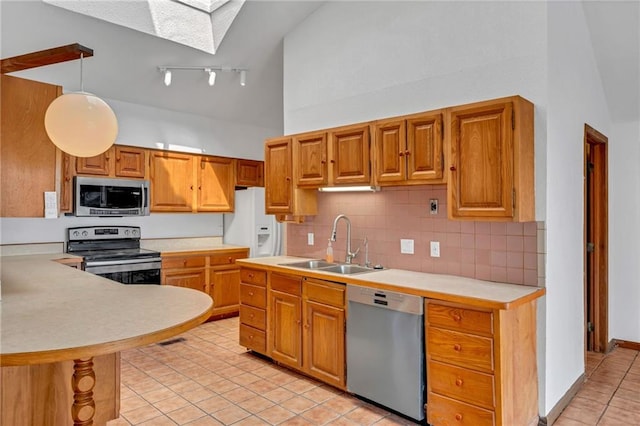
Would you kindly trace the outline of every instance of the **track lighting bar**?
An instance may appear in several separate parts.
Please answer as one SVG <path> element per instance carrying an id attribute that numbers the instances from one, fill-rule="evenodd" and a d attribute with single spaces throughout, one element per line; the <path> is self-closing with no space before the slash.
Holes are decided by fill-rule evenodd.
<path id="1" fill-rule="evenodd" d="M 170 86 L 172 79 L 172 70 L 194 70 L 207 73 L 209 86 L 213 86 L 215 84 L 217 72 L 229 72 L 238 73 L 240 77 L 240 86 L 246 86 L 246 79 L 247 69 L 238 68 L 207 66 L 158 66 L 158 70 L 164 74 L 164 83 L 166 86 Z"/>

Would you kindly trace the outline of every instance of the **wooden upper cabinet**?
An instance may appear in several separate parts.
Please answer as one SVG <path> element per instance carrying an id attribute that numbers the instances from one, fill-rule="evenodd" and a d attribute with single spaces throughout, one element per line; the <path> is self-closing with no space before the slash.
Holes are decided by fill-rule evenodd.
<path id="1" fill-rule="evenodd" d="M 73 208 L 73 178 L 75 174 L 75 170 L 73 157 L 67 153 L 61 152 L 61 175 L 59 208 L 61 212 L 70 212 Z"/>
<path id="2" fill-rule="evenodd" d="M 331 185 L 351 185 L 355 184 L 368 185 L 371 183 L 370 167 L 370 148 L 369 125 L 355 125 L 338 128 L 329 132 L 329 146 L 328 150 L 329 160 L 329 181 Z"/>
<path id="3" fill-rule="evenodd" d="M 115 146 L 115 176 L 131 178 L 145 178 L 145 165 L 146 163 L 145 158 L 146 150 L 142 148 L 138 148 L 126 146 Z"/>
<path id="4" fill-rule="evenodd" d="M 535 221 L 534 196 L 534 164 L 533 105 L 525 99 L 516 96 L 451 108 L 448 112 L 447 122 L 450 129 L 450 143 L 448 194 L 449 217 L 453 219 L 474 219 L 516 221 Z"/>
<path id="5" fill-rule="evenodd" d="M 0 207 L 0 217 L 44 217 L 44 191 L 56 191 L 56 161 L 57 149 L 47 136 L 44 126 L 44 115 L 50 103 L 62 93 L 62 87 L 5 75 L 2 75 L 1 82 L 2 89 L 1 93 L 0 158 L 0 189 L 2 196 Z"/>
<path id="6" fill-rule="evenodd" d="M 292 155 L 292 138 L 288 137 L 283 137 L 270 140 L 265 143 L 265 209 L 267 214 L 287 214 L 292 213 L 293 209 Z"/>
<path id="7" fill-rule="evenodd" d="M 193 209 L 193 172 L 194 156 L 188 154 L 184 154 L 164 151 L 150 151 L 150 187 L 151 197 L 150 210 L 156 212 L 191 212 Z"/>
<path id="8" fill-rule="evenodd" d="M 423 113 L 410 116 L 378 121 L 373 125 L 374 145 L 375 183 L 381 185 L 443 183 L 443 148 L 442 113 L 438 112 Z"/>
<path id="9" fill-rule="evenodd" d="M 201 156 L 199 159 L 198 176 L 197 211 L 222 212 L 232 212 L 234 208 L 235 185 L 234 176 L 235 163 L 233 159 L 229 158 L 208 156 Z"/>
<path id="10" fill-rule="evenodd" d="M 315 132 L 293 136 L 293 157 L 296 173 L 296 185 L 301 187 L 305 186 L 314 187 L 326 186 L 328 184 L 327 149 L 327 132 Z"/>
<path id="11" fill-rule="evenodd" d="M 255 160 L 237 159 L 236 162 L 236 186 L 259 187 L 264 187 L 264 162 Z"/>
<path id="12" fill-rule="evenodd" d="M 113 147 L 103 153 L 92 157 L 76 157 L 76 173 L 79 174 L 105 176 L 113 175 L 114 171 L 114 149 Z"/>

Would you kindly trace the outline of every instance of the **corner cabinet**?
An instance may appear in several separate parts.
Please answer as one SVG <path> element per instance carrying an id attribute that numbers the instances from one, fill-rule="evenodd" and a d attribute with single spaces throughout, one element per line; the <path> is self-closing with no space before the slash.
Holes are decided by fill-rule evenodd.
<path id="1" fill-rule="evenodd" d="M 264 162 L 255 160 L 237 159 L 236 162 L 236 185 L 244 187 L 264 187 Z"/>
<path id="2" fill-rule="evenodd" d="M 427 368 L 427 423 L 437 426 L 442 425 L 505 426 L 538 424 L 536 344 L 536 302 L 532 301 L 510 310 L 491 310 L 427 299 L 425 303 L 425 336 Z"/>
<path id="3" fill-rule="evenodd" d="M 446 114 L 450 150 L 448 169 L 448 210 L 450 219 L 474 219 L 504 221 L 535 221 L 534 192 L 534 155 L 533 106 L 529 101 L 517 96 L 449 108 Z"/>
<path id="4" fill-rule="evenodd" d="M 443 136 L 442 125 L 443 119 L 441 110 L 375 122 L 373 126 L 374 148 L 373 152 L 375 179 L 376 184 L 381 186 L 390 185 L 405 185 L 439 183 L 443 183 Z"/>
<path id="5" fill-rule="evenodd" d="M 303 216 L 317 214 L 317 195 L 315 190 L 294 187 L 293 177 L 294 169 L 292 154 L 292 137 L 282 137 L 265 141 L 265 213 L 274 214 L 279 221 L 294 221 L 299 222 L 303 220 Z"/>

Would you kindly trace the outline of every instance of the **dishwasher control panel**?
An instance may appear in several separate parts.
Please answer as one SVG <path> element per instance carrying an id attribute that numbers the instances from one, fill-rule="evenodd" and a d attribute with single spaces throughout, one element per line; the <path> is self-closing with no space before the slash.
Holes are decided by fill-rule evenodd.
<path id="1" fill-rule="evenodd" d="M 385 290 L 348 284 L 347 287 L 347 300 L 350 302 L 362 303 L 367 305 L 378 306 L 382 308 L 419 315 L 423 315 L 423 298 L 419 296 L 411 295 Z"/>

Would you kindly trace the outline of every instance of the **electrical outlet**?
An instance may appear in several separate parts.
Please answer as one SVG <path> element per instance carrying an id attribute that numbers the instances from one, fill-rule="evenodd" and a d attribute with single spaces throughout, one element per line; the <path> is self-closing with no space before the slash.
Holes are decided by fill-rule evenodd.
<path id="1" fill-rule="evenodd" d="M 307 234 L 308 238 L 308 244 L 309 246 L 313 246 L 314 244 L 314 233 L 309 233 Z"/>
<path id="2" fill-rule="evenodd" d="M 440 257 L 440 246 L 438 241 L 431 241 L 430 244 L 430 256 L 433 257 Z"/>
<path id="3" fill-rule="evenodd" d="M 414 240 L 412 239 L 401 239 L 401 253 L 404 254 L 414 254 Z"/>
<path id="4" fill-rule="evenodd" d="M 436 199 L 431 199 L 429 200 L 430 210 L 430 214 L 433 215 L 437 215 L 438 213 L 438 200 Z"/>

